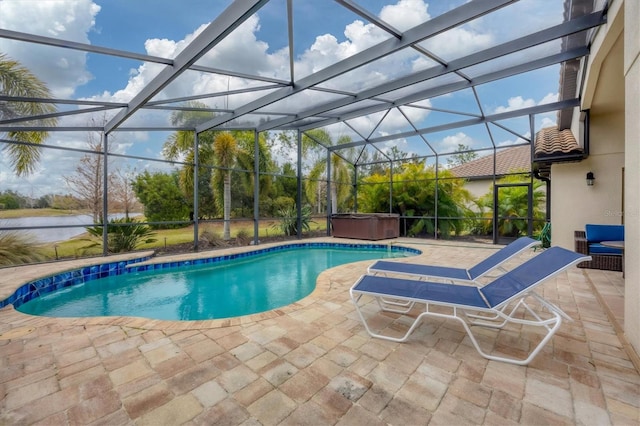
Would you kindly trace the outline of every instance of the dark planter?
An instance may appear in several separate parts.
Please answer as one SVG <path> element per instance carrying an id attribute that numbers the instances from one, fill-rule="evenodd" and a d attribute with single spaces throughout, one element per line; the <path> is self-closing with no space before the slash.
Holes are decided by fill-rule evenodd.
<path id="1" fill-rule="evenodd" d="M 399 237 L 399 215 L 386 213 L 365 213 L 361 214 L 337 214 L 331 216 L 332 230 L 332 236 L 337 237 L 370 240 L 379 240 Z"/>

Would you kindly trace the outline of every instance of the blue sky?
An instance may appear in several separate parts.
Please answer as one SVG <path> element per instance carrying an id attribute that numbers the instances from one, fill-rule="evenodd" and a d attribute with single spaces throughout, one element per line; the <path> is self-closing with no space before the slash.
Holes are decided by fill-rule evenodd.
<path id="1" fill-rule="evenodd" d="M 0 28 L 47 36 L 162 57 L 173 57 L 229 4 L 231 0 L 0 0 Z M 162 65 L 0 39 L 0 51 L 19 61 L 46 82 L 55 97 L 127 102 L 161 69 Z M 326 0 L 294 0 L 294 47 L 296 78 L 321 69 L 369 47 L 388 36 L 335 2 Z M 288 80 L 288 38 L 286 30 L 286 0 L 272 0 L 204 59 L 202 63 L 220 68 L 264 75 Z M 438 37 L 424 46 L 445 59 L 453 59 L 561 21 L 563 0 L 522 0 L 517 3 Z M 558 66 L 478 87 L 483 110 L 487 114 L 553 101 L 557 95 Z M 467 1 L 417 0 L 359 0 L 360 4 L 401 31 L 433 18 Z M 408 50 L 347 74 L 327 85 L 331 87 L 358 90 L 434 65 L 412 51 Z M 251 82 L 217 76 L 203 76 L 188 72 L 164 90 L 160 97 L 171 97 L 225 90 L 228 84 L 244 87 Z M 140 133 L 115 137 L 116 152 L 160 158 L 159 149 L 167 135 L 163 133 Z M 476 148 L 487 146 L 486 133 L 483 129 L 466 128 L 444 134 L 428 136 L 430 143 L 446 151 L 462 142 Z M 62 176 L 74 162 L 72 157 L 56 171 L 44 169 L 28 179 L 39 193 L 66 192 Z M 424 101 L 423 105 L 480 114 L 473 92 L 466 91 Z M 376 127 L 379 116 L 361 117 L 354 124 L 363 129 L 376 129 L 378 136 L 404 131 L 410 127 L 400 113 L 386 117 L 383 125 Z M 46 144 L 86 148 L 87 135 L 54 132 Z M 437 123 L 447 115 L 409 107 L 406 111 L 419 128 Z M 0 163 L 0 189 L 19 189 L 23 181 L 10 174 L 5 158 Z M 148 112 L 136 114 L 130 125 L 141 125 L 143 116 L 150 124 L 164 125 L 169 115 Z M 235 107 L 258 95 L 248 94 L 207 101 L 212 107 L 223 102 Z M 294 102 L 318 102 L 322 97 L 316 94 L 313 98 L 300 97 L 283 101 L 273 106 L 274 110 L 295 107 Z M 63 122 L 86 124 L 89 117 L 84 115 L 76 118 L 65 118 Z M 504 131 L 498 143 L 510 144 L 518 140 Z M 539 126 L 553 124 L 553 114 L 537 118 Z M 415 141 L 397 141 L 400 147 L 410 151 Z M 43 159 L 56 158 L 61 154 L 44 152 Z M 544 46 L 537 50 L 542 54 L 554 47 Z M 135 168 L 159 166 L 138 164 Z"/>

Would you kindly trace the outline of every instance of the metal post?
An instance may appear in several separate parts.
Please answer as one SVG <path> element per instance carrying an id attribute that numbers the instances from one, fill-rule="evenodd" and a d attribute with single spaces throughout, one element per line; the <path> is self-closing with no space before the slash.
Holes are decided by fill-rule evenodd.
<path id="1" fill-rule="evenodd" d="M 108 161 L 108 135 L 103 131 L 102 135 L 103 149 L 103 208 L 102 206 L 103 214 L 102 216 L 103 228 L 102 238 L 103 242 L 103 256 L 108 256 L 108 167 L 107 169 Z"/>
<path id="2" fill-rule="evenodd" d="M 259 174 L 260 170 L 259 163 L 260 158 L 259 157 L 260 152 L 259 147 L 259 133 L 256 131 L 254 131 L 254 197 L 254 245 L 257 245 L 259 242 L 259 189 L 260 191 L 259 182 Z"/>
<path id="3" fill-rule="evenodd" d="M 327 236 L 330 236 L 331 218 L 333 208 L 332 204 L 331 195 L 331 152 L 327 148 L 327 177 L 326 181 L 327 195 Z"/>
<path id="4" fill-rule="evenodd" d="M 435 179 L 434 210 L 434 239 L 437 240 L 438 238 L 438 211 L 439 189 L 439 157 L 440 156 L 436 155 Z"/>
<path id="5" fill-rule="evenodd" d="M 302 175 L 302 134 L 300 130 L 298 130 L 297 135 L 297 183 L 296 206 L 297 214 L 297 238 L 300 239 L 302 238 L 302 205 Z"/>
<path id="6" fill-rule="evenodd" d="M 352 188 L 353 186 L 354 207 L 354 213 L 358 213 L 358 198 L 357 200 L 358 193 L 357 188 L 358 190 L 358 166 L 354 164 L 354 174 L 353 183 Z"/>
<path id="7" fill-rule="evenodd" d="M 199 190 L 199 134 L 196 132 L 194 132 L 194 155 L 193 192 L 194 190 L 193 199 L 193 204 L 194 244 L 193 250 L 198 252 L 199 242 L 198 236 L 199 234 L 199 196 L 198 198 Z"/>

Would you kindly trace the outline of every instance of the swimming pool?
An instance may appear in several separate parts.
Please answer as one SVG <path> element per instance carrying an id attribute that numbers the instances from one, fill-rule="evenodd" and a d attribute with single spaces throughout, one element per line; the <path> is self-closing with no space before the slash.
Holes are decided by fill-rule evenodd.
<path id="1" fill-rule="evenodd" d="M 36 315 L 58 317 L 130 316 L 166 320 L 197 320 L 226 318 L 263 312 L 290 304 L 307 296 L 314 290 L 318 274 L 326 269 L 343 264 L 365 260 L 416 255 L 421 252 L 410 248 L 377 244 L 367 244 L 299 243 L 263 249 L 245 253 L 179 262 L 128 266 L 117 273 L 40 294 L 15 307 L 20 312 Z"/>

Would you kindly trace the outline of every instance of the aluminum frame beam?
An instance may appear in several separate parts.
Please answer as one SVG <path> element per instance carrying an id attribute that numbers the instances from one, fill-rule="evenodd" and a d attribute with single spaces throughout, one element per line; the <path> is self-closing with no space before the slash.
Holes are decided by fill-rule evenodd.
<path id="1" fill-rule="evenodd" d="M 109 133 L 123 122 L 139 109 L 149 100 L 163 89 L 225 38 L 229 34 L 260 9 L 269 0 L 247 0 L 240 2 L 234 2 L 213 21 L 181 52 L 175 58 L 172 66 L 165 68 L 133 98 L 125 109 L 121 111 L 105 125 L 105 132 Z"/>
<path id="2" fill-rule="evenodd" d="M 247 114 L 335 77 L 398 51 L 474 19 L 514 2 L 516 0 L 485 0 L 481 2 L 470 2 L 419 25 L 405 32 L 401 39 L 392 38 L 362 51 L 344 60 L 325 68 L 318 72 L 302 78 L 291 87 L 284 88 L 255 101 L 249 103 L 237 109 L 235 113 L 225 116 L 217 117 L 196 127 L 197 132 L 205 131 L 241 116 Z"/>
<path id="3" fill-rule="evenodd" d="M 598 26 L 604 22 L 604 18 L 601 13 L 594 13 L 569 22 L 563 23 L 529 35 L 466 56 L 452 61 L 445 66 L 437 66 L 366 90 L 358 94 L 355 99 L 340 99 L 311 108 L 297 115 L 297 120 L 310 117 L 363 100 L 378 96 L 402 88 L 457 71 L 475 65 L 532 47 L 578 32 Z M 277 121 L 273 121 L 260 127 L 259 131 L 271 130 L 288 124 L 284 119 Z M 470 87 L 470 82 L 464 81 L 461 86 Z M 338 120 L 343 121 L 342 115 Z M 400 102 L 394 102 L 397 106 Z M 587 49 L 585 54 L 589 54 Z"/>

